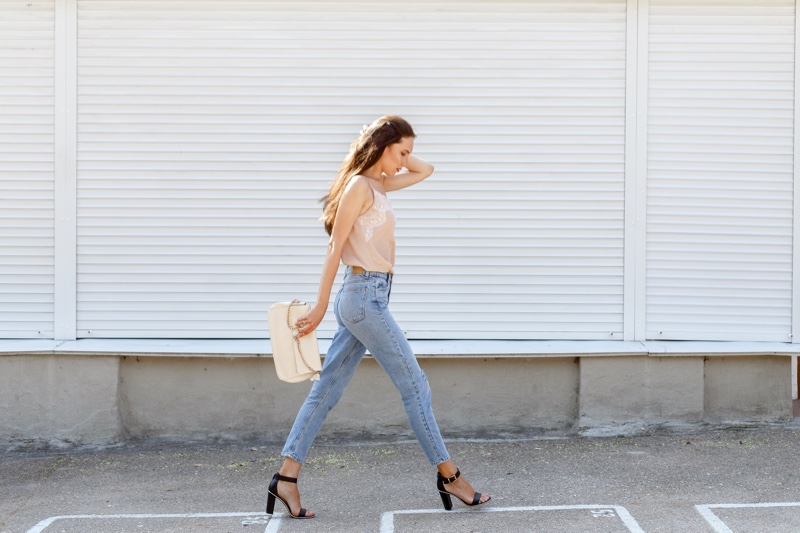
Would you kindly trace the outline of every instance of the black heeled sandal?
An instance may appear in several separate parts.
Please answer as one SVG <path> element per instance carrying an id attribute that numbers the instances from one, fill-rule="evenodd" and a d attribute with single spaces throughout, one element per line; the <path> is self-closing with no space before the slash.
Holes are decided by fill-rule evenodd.
<path id="1" fill-rule="evenodd" d="M 460 470 L 457 470 L 456 474 L 449 478 L 445 478 L 442 474 L 437 472 L 437 488 L 440 494 L 445 510 L 452 510 L 453 506 L 451 496 L 455 496 L 466 505 L 470 506 L 474 506 L 486 503 L 491 500 L 490 496 L 485 502 L 481 502 L 482 493 L 475 492 L 471 503 L 460 498 L 460 497 L 449 492 L 445 489 L 444 485 L 452 483 L 458 479 L 461 475 Z"/>
<path id="2" fill-rule="evenodd" d="M 291 518 L 302 519 L 314 518 L 314 516 L 306 516 L 307 512 L 306 508 L 301 508 L 297 515 L 293 514 L 287 501 L 278 495 L 278 482 L 281 481 L 297 484 L 297 478 L 292 478 L 280 475 L 279 473 L 276 473 L 271 480 L 268 490 L 268 496 L 266 510 L 266 514 L 273 515 L 276 498 L 282 502 Z"/>

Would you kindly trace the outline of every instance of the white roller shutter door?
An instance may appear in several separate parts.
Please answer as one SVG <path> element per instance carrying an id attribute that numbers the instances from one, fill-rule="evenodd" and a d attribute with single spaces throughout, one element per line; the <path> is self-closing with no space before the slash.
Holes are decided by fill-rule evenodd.
<path id="1" fill-rule="evenodd" d="M 54 56 L 54 1 L 31 2 L 0 0 L 0 338 L 53 338 L 54 286 Z"/>
<path id="2" fill-rule="evenodd" d="M 734 1 L 650 0 L 649 119 L 647 234 L 647 338 L 656 339 L 790 341 L 791 323 L 792 263 L 794 46 L 794 0 Z"/>
<path id="3" fill-rule="evenodd" d="M 398 216 L 398 262 L 392 308 L 411 338 L 619 338 L 622 332 L 626 3 L 619 0 L 547 2 L 279 2 L 79 1 L 78 70 L 78 336 L 83 337 L 264 337 L 268 303 L 293 297 L 314 298 L 327 239 L 317 221 L 321 197 L 361 124 L 387 112 L 405 115 L 418 131 L 417 153 L 437 165 L 430 181 L 391 196 Z M 330 337 L 335 325 L 329 316 L 319 334 Z"/>

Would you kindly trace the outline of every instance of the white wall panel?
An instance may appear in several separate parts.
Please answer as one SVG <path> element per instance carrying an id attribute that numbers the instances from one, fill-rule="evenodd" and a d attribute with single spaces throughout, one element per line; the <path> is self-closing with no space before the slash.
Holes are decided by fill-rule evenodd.
<path id="1" fill-rule="evenodd" d="M 326 238 L 317 222 L 318 202 L 360 124 L 388 111 L 406 115 L 418 130 L 417 152 L 434 163 L 438 171 L 425 184 L 391 195 L 399 217 L 397 278 L 392 307 L 411 338 L 618 338 L 622 337 L 625 109 L 626 3 L 618 0 L 475 2 L 225 2 L 88 0 L 79 2 L 78 99 L 78 337 L 264 337 L 269 302 L 293 297 L 314 298 Z M 794 1 L 649 0 L 646 46 L 647 131 L 636 140 L 646 145 L 646 250 L 634 251 L 646 264 L 645 301 L 647 339 L 787 341 L 791 332 L 795 27 Z M 54 336 L 54 168 L 71 172 L 71 151 L 55 161 L 54 80 L 54 2 L 0 1 L 0 323 L 0 337 Z M 330 337 L 334 323 L 328 318 L 319 333 Z"/>
<path id="2" fill-rule="evenodd" d="M 794 0 L 744 1 L 650 0 L 649 57 L 647 251 L 647 338 L 660 339 L 789 341 L 791 332 L 794 87 Z"/>
<path id="3" fill-rule="evenodd" d="M 0 338 L 53 337 L 54 283 L 54 35 L 54 1 L 33 2 L 0 0 Z"/>
<path id="4" fill-rule="evenodd" d="M 264 337 L 268 303 L 297 296 L 313 301 L 327 239 L 316 220 L 321 197 L 361 124 L 387 112 L 405 115 L 418 130 L 417 153 L 437 166 L 429 182 L 391 196 L 399 218 L 397 278 L 391 307 L 412 338 L 605 338 L 622 332 L 626 3 L 620 0 L 579 0 L 559 2 L 274 2 L 118 1 L 79 1 L 78 240 L 78 336 L 125 337 Z M 331 318 L 319 330 L 324 337 L 332 334 Z"/>

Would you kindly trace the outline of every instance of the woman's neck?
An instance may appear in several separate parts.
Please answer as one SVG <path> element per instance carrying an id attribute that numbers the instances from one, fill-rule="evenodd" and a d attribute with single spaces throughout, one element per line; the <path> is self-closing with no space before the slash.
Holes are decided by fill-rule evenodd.
<path id="1" fill-rule="evenodd" d="M 380 169 L 379 164 L 376 164 L 360 173 L 364 176 L 379 183 L 383 183 L 383 174 Z"/>

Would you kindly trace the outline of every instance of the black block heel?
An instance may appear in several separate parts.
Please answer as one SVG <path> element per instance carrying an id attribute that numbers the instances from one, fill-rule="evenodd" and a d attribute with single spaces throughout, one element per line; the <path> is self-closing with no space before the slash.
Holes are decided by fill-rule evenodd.
<path id="1" fill-rule="evenodd" d="M 445 489 L 444 485 L 449 484 L 457 480 L 461 475 L 460 470 L 457 470 L 456 474 L 449 478 L 445 478 L 442 474 L 437 472 L 437 488 L 440 494 L 445 510 L 452 510 L 452 501 L 451 496 L 455 496 Z M 481 505 L 482 503 L 486 503 L 492 499 L 490 498 L 485 501 L 487 502 L 481 502 L 482 493 L 475 492 L 471 503 L 463 500 L 455 494 L 456 498 L 466 505 L 471 506 Z"/>
<path id="2" fill-rule="evenodd" d="M 445 510 L 449 511 L 453 508 L 452 502 L 451 495 L 445 491 L 440 488 L 439 490 L 440 494 Z"/>
<path id="3" fill-rule="evenodd" d="M 277 487 L 279 481 L 282 481 L 297 484 L 297 478 L 292 478 L 280 475 L 279 473 L 276 473 L 271 480 L 268 490 L 268 495 L 266 509 L 266 514 L 273 515 L 276 498 L 281 501 L 286 508 L 289 516 L 298 519 L 305 519 L 314 518 L 314 516 L 306 516 L 307 512 L 306 508 L 301 508 L 297 515 L 292 514 L 289 504 L 280 495 L 279 497 Z"/>

